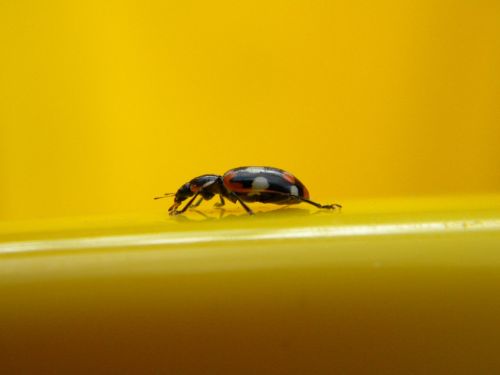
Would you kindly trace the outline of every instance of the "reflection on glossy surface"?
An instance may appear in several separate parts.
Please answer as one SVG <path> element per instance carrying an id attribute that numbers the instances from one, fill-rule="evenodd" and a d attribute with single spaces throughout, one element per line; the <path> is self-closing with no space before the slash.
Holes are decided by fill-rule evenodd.
<path id="1" fill-rule="evenodd" d="M 158 217 L 151 215 L 142 217 L 143 222 L 139 222 L 137 217 L 130 217 L 126 226 L 117 220 L 113 229 L 113 218 L 110 218 L 111 226 L 107 232 L 82 234 L 81 228 L 57 232 L 58 226 L 39 234 L 40 239 L 31 238 L 29 233 L 25 236 L 6 235 L 4 241 L 0 242 L 0 254 L 6 254 L 63 250 L 75 250 L 117 248 L 139 248 L 151 246 L 168 246 L 217 243 L 240 243 L 265 240 L 290 241 L 298 239 L 319 240 L 327 241 L 340 237 L 384 236 L 418 234 L 444 234 L 460 232 L 495 231 L 500 230 L 500 220 L 497 215 L 498 199 L 492 195 L 487 203 L 478 199 L 440 200 L 443 206 L 448 205 L 447 209 L 439 211 L 428 201 L 417 209 L 411 207 L 412 200 L 406 201 L 406 206 L 397 200 L 388 201 L 381 205 L 378 213 L 363 212 L 363 208 L 352 202 L 353 210 L 348 208 L 343 211 L 312 210 L 298 207 L 281 207 L 274 209 L 269 205 L 262 205 L 254 217 L 237 208 L 227 209 L 189 210 L 186 214 L 160 219 L 166 221 L 158 226 Z M 84 226 L 99 226 L 99 222 L 87 220 Z M 467 201 L 468 211 L 456 210 Z M 138 225 L 133 227 L 135 220 Z"/>

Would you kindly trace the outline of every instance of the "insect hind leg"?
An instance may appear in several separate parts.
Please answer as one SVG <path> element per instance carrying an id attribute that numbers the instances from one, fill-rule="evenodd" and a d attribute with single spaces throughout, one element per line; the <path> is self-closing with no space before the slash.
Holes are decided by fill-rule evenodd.
<path id="1" fill-rule="evenodd" d="M 329 209 L 333 210 L 336 209 L 340 209 L 343 207 L 339 204 L 334 203 L 334 204 L 323 205 L 319 203 L 315 202 L 305 198 L 299 198 L 300 200 L 301 201 L 312 205 L 318 208 L 325 209 Z"/>
<path id="2" fill-rule="evenodd" d="M 254 213 L 243 201 L 237 194 L 233 193 L 231 193 L 231 195 L 234 199 L 240 203 L 249 215 L 254 215 Z"/>

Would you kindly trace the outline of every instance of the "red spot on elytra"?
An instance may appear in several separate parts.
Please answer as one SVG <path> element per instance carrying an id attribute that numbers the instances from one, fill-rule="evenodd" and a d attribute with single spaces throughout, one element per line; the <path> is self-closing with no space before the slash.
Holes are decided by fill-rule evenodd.
<path id="1" fill-rule="evenodd" d="M 303 194 L 303 198 L 308 199 L 309 199 L 310 196 L 309 193 L 308 189 L 303 185 L 302 184 Z"/>
<path id="2" fill-rule="evenodd" d="M 285 180 L 292 184 L 295 184 L 296 178 L 291 174 L 287 172 L 283 172 L 283 174 L 282 175 Z"/>
<path id="3" fill-rule="evenodd" d="M 245 190 L 250 190 L 248 189 L 244 189 L 242 183 L 236 183 L 231 180 L 236 176 L 236 172 L 232 171 L 229 171 L 229 172 L 225 174 L 223 178 L 223 182 L 227 189 L 228 189 L 235 192 L 242 192 Z"/>

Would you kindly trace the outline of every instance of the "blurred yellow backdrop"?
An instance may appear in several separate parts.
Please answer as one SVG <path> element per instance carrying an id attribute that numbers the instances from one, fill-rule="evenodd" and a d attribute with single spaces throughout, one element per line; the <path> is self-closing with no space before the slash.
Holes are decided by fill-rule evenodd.
<path id="1" fill-rule="evenodd" d="M 243 165 L 270 165 L 288 169 L 305 182 L 315 199 L 340 201 L 357 197 L 500 192 L 500 1 L 488 1 L 262 1 L 242 2 L 224 1 L 2 1 L 0 9 L 0 220 L 42 217 L 144 211 L 158 204 L 151 199 L 156 194 L 176 190 L 182 182 L 203 173 L 222 173 L 232 167 Z"/>

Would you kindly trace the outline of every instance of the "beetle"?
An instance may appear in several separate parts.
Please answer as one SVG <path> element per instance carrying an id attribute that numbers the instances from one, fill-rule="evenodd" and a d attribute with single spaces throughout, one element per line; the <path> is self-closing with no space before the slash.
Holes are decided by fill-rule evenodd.
<path id="1" fill-rule="evenodd" d="M 343 207 L 338 204 L 323 205 L 310 200 L 309 192 L 303 183 L 291 173 L 278 168 L 262 166 L 246 166 L 231 169 L 223 175 L 207 174 L 196 177 L 181 186 L 176 193 L 166 193 L 162 196 L 153 198 L 158 199 L 175 196 L 173 205 L 168 210 L 170 215 L 182 214 L 190 207 L 196 207 L 204 200 L 209 200 L 218 194 L 221 202 L 215 205 L 220 206 L 225 205 L 225 198 L 234 203 L 239 202 L 249 215 L 255 214 L 245 202 L 251 202 L 272 203 L 282 205 L 296 204 L 304 202 L 323 209 L 334 209 Z M 191 198 L 182 209 L 178 209 L 184 200 Z M 199 195 L 200 198 L 195 204 L 195 200 Z"/>

